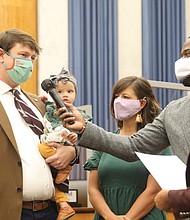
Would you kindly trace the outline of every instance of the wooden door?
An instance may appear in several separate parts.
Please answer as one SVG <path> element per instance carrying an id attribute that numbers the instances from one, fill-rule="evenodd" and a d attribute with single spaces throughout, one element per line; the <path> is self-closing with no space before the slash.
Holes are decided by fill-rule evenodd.
<path id="1" fill-rule="evenodd" d="M 0 28 L 0 32 L 4 31 L 11 28 L 15 28 L 20 29 L 28 33 L 33 36 L 35 40 L 37 36 L 37 0 L 0 0 Z M 38 84 L 37 77 L 37 62 L 35 62 L 35 65 L 32 77 L 24 84 L 21 86 L 24 90 L 37 94 L 37 82 Z"/>

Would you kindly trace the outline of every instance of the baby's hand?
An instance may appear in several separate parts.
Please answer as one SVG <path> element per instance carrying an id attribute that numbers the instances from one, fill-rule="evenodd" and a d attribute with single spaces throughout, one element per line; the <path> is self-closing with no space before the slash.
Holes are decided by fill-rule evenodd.
<path id="1" fill-rule="evenodd" d="M 68 140 L 73 144 L 77 141 L 78 137 L 78 135 L 76 133 L 72 132 L 70 132 L 70 133 L 67 137 Z"/>
<path id="2" fill-rule="evenodd" d="M 48 97 L 44 95 L 40 95 L 39 98 L 41 98 L 41 99 L 45 104 L 48 99 Z"/>
<path id="3" fill-rule="evenodd" d="M 73 144 L 77 141 L 78 135 L 76 133 L 72 132 L 69 132 L 68 134 L 68 129 L 66 129 L 62 132 L 61 136 L 66 140 Z"/>

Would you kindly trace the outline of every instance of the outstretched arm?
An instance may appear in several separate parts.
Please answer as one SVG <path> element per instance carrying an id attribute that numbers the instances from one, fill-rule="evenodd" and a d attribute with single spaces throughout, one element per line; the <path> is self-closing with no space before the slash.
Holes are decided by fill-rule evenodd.
<path id="1" fill-rule="evenodd" d="M 134 135 L 130 137 L 118 135 L 111 132 L 106 132 L 104 129 L 97 126 L 92 123 L 85 124 L 84 118 L 82 116 L 73 105 L 68 105 L 72 113 L 66 112 L 64 108 L 58 109 L 58 114 L 63 121 L 64 125 L 70 130 L 75 130 L 79 131 L 79 141 L 77 144 L 83 147 L 105 152 L 127 161 L 131 161 L 138 160 L 137 155 L 136 157 L 135 151 L 140 152 L 156 154 L 160 152 L 164 149 L 170 145 L 164 124 L 164 113 L 161 113 L 159 117 L 151 124 L 149 124 Z M 68 124 L 69 120 L 73 120 L 76 122 L 72 125 Z M 71 116 L 70 118 L 67 116 Z"/>

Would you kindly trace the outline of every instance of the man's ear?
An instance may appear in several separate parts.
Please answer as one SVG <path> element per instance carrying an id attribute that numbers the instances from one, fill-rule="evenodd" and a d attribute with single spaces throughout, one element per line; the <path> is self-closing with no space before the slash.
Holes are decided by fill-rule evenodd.
<path id="1" fill-rule="evenodd" d="M 2 63 L 4 61 L 3 57 L 5 53 L 3 49 L 1 47 L 0 49 L 0 62 Z"/>

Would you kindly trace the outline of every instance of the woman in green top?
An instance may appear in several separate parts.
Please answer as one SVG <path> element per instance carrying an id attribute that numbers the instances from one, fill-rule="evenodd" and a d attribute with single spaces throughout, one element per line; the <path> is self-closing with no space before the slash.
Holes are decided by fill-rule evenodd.
<path id="1" fill-rule="evenodd" d="M 154 200 L 155 195 L 159 192 L 161 188 L 142 163 L 139 161 L 129 163 L 103 152 L 93 151 L 93 154 L 85 164 L 83 169 L 90 170 L 88 187 L 89 195 L 91 203 L 95 210 L 94 220 L 99 220 L 103 219 L 110 220 L 122 219 L 129 220 L 137 220 L 141 219 L 146 220 L 166 220 L 166 213 L 161 211 L 155 207 Z M 149 82 L 143 78 L 133 77 L 125 77 L 120 80 L 114 85 L 111 100 L 111 112 L 114 118 L 115 117 L 119 128 L 117 132 L 120 135 L 133 136 L 140 129 L 144 127 L 148 123 L 152 122 L 155 117 L 159 114 L 160 108 Z M 167 148 L 162 154 L 172 154 L 171 148 Z"/>

